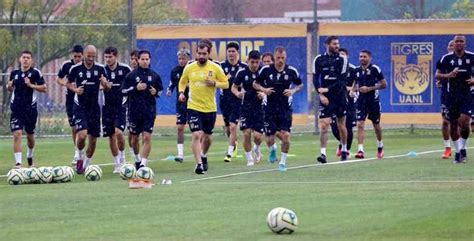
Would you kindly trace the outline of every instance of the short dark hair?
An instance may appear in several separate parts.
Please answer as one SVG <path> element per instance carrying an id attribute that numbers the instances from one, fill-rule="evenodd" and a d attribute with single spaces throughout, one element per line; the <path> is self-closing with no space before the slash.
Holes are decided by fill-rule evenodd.
<path id="1" fill-rule="evenodd" d="M 20 55 L 21 57 L 23 54 L 27 54 L 31 56 L 32 58 L 33 56 L 33 55 L 31 51 L 27 50 L 23 50 Z"/>
<path id="2" fill-rule="evenodd" d="M 339 48 L 339 52 L 343 52 L 347 55 L 349 55 L 349 51 L 345 48 Z"/>
<path id="3" fill-rule="evenodd" d="M 83 51 L 84 51 L 82 46 L 80 45 L 75 45 L 74 47 L 73 45 L 72 52 L 73 53 L 83 53 Z"/>
<path id="4" fill-rule="evenodd" d="M 211 52 L 211 48 L 208 44 L 203 42 L 199 42 L 198 46 L 197 47 L 198 49 L 202 49 L 207 48 L 207 52 L 209 53 Z"/>
<path id="5" fill-rule="evenodd" d="M 272 62 L 274 62 L 274 57 L 273 53 L 269 52 L 266 52 L 262 54 L 262 59 L 268 56 L 271 58 Z"/>
<path id="6" fill-rule="evenodd" d="M 211 40 L 206 38 L 203 39 L 201 39 L 198 43 L 198 48 L 199 46 L 199 45 L 203 44 L 207 45 L 207 46 L 209 50 L 210 53 L 211 48 L 212 50 L 213 45 Z"/>
<path id="7" fill-rule="evenodd" d="M 133 49 L 130 53 L 130 57 L 134 57 L 132 56 L 138 57 L 138 55 L 139 51 L 135 49 Z"/>
<path id="8" fill-rule="evenodd" d="M 108 47 L 104 50 L 104 54 L 111 54 L 115 56 L 119 55 L 118 54 L 118 49 L 112 46 L 109 47 Z"/>
<path id="9" fill-rule="evenodd" d="M 286 49 L 282 46 L 278 46 L 276 47 L 274 52 L 277 53 L 281 53 L 286 52 Z"/>
<path id="10" fill-rule="evenodd" d="M 151 58 L 151 54 L 149 50 L 143 49 L 141 50 L 139 50 L 138 53 L 137 57 L 140 59 L 142 54 L 148 54 L 149 56 L 149 58 Z"/>
<path id="11" fill-rule="evenodd" d="M 372 54 L 369 50 L 365 49 L 364 49 L 359 52 L 361 53 L 366 53 L 370 58 L 372 55 Z"/>
<path id="12" fill-rule="evenodd" d="M 251 52 L 250 50 L 248 57 L 249 59 L 253 59 L 260 60 L 260 52 L 257 50 L 252 50 Z"/>
<path id="13" fill-rule="evenodd" d="M 228 50 L 230 48 L 235 48 L 238 52 L 240 47 L 238 43 L 234 42 L 229 42 L 226 46 L 226 50 Z"/>
<path id="14" fill-rule="evenodd" d="M 326 37 L 325 44 L 329 45 L 333 40 L 337 40 L 340 39 L 336 36 L 332 35 L 331 37 L 330 35 L 327 39 Z"/>

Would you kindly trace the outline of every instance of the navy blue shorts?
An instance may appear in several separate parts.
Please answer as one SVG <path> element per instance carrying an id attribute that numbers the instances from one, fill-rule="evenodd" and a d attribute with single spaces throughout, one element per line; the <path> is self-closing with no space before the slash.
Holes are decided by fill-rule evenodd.
<path id="1" fill-rule="evenodd" d="M 241 109 L 240 126 L 240 130 L 251 129 L 255 131 L 263 134 L 265 130 L 264 117 L 264 112 L 262 108 L 260 106 L 260 109 L 249 108 L 242 106 Z"/>
<path id="2" fill-rule="evenodd" d="M 180 102 L 178 101 L 176 105 L 176 124 L 179 125 L 185 125 L 187 122 L 188 117 L 187 112 L 187 103 L 185 102 Z"/>
<path id="3" fill-rule="evenodd" d="M 292 112 L 291 110 L 289 111 L 284 111 L 277 113 L 265 113 L 264 120 L 265 131 L 266 135 L 273 135 L 278 131 L 284 131 L 291 132 L 292 122 Z"/>
<path id="4" fill-rule="evenodd" d="M 151 134 L 153 132 L 155 119 L 156 117 L 156 113 L 149 113 L 133 112 L 129 112 L 128 119 L 128 128 L 130 133 L 134 135 L 138 135 L 143 132 L 147 132 Z"/>
<path id="5" fill-rule="evenodd" d="M 323 105 L 320 101 L 319 108 L 319 119 L 330 118 L 334 116 L 341 117 L 346 115 L 347 113 L 347 98 L 343 97 L 344 98 L 327 98 L 329 99 L 329 103 L 327 106 Z"/>
<path id="6" fill-rule="evenodd" d="M 75 125 L 75 129 L 76 133 L 83 130 L 87 130 L 87 134 L 96 137 L 100 137 L 101 127 L 100 129 L 101 124 L 100 119 L 100 109 L 98 104 L 91 107 L 83 107 L 76 104 L 74 106 L 74 115 L 73 117 Z"/>
<path id="7" fill-rule="evenodd" d="M 225 98 L 222 96 L 220 96 L 220 103 L 219 105 L 221 113 L 223 117 L 223 119 L 225 126 L 229 126 L 230 122 L 229 120 L 230 120 L 231 109 L 230 102 L 228 99 L 229 98 Z"/>
<path id="8" fill-rule="evenodd" d="M 357 113 L 356 115 L 357 121 L 364 121 L 368 118 L 370 120 L 375 124 L 379 124 L 380 123 L 381 111 L 381 106 L 379 101 L 367 101 L 365 102 L 358 102 L 357 105 Z"/>
<path id="9" fill-rule="evenodd" d="M 71 127 L 75 126 L 74 119 L 73 121 L 74 111 L 74 101 L 73 97 L 72 99 L 67 96 L 66 97 L 66 101 L 65 105 L 66 109 L 66 113 L 68 118 L 68 122 L 70 126 Z"/>
<path id="10" fill-rule="evenodd" d="M 10 118 L 10 127 L 12 132 L 13 132 L 24 129 L 27 134 L 34 134 L 38 113 L 36 108 L 32 108 L 30 109 L 23 109 L 19 110 L 13 109 Z"/>
<path id="11" fill-rule="evenodd" d="M 191 131 L 193 132 L 198 131 L 202 131 L 207 134 L 211 135 L 213 133 L 213 129 L 215 125 L 216 117 L 216 112 L 205 113 L 190 109 L 188 109 L 188 123 Z"/>
<path id="12" fill-rule="evenodd" d="M 451 101 L 447 101 L 446 106 L 446 119 L 449 121 L 454 121 L 460 118 L 461 114 L 464 114 L 469 116 L 472 117 L 472 109 L 471 98 L 466 96 L 466 98 L 458 98 L 455 100 Z"/>
<path id="13" fill-rule="evenodd" d="M 356 126 L 357 122 L 356 115 L 356 110 L 355 106 L 350 107 L 350 105 L 347 110 L 346 117 L 346 127 L 347 129 L 351 129 Z M 336 115 L 333 115 L 332 118 L 331 122 L 332 128 L 338 129 L 337 128 L 337 119 Z"/>
<path id="14" fill-rule="evenodd" d="M 121 105 L 115 106 L 109 105 L 105 105 L 102 110 L 103 111 L 102 120 L 103 136 L 105 137 L 113 135 L 115 132 L 115 128 L 116 128 L 120 129 L 123 133 L 126 127 L 126 109 L 125 107 Z"/>

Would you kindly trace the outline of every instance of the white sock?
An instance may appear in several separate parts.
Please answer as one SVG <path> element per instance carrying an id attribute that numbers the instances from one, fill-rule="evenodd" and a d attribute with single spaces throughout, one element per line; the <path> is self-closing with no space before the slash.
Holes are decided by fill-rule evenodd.
<path id="1" fill-rule="evenodd" d="M 207 156 L 207 152 L 205 155 L 202 151 L 200 155 L 202 156 L 200 157 L 206 158 Z"/>
<path id="2" fill-rule="evenodd" d="M 364 149 L 363 144 L 358 144 L 358 151 L 364 152 Z"/>
<path id="3" fill-rule="evenodd" d="M 245 152 L 247 161 L 249 162 L 253 162 L 253 158 L 251 150 L 250 152 Z"/>
<path id="4" fill-rule="evenodd" d="M 461 141 L 461 145 L 460 150 L 462 150 L 466 149 L 467 140 L 469 139 L 465 139 L 461 137 L 460 139 Z"/>
<path id="5" fill-rule="evenodd" d="M 79 159 L 79 151 L 77 147 L 75 147 L 75 150 L 74 159 L 77 159 L 75 160 Z"/>
<path id="6" fill-rule="evenodd" d="M 445 148 L 450 148 L 451 146 L 450 140 L 448 139 L 449 140 L 444 140 L 443 139 L 444 143 Z"/>
<path id="7" fill-rule="evenodd" d="M 31 150 L 28 146 L 27 151 L 27 158 L 32 158 L 33 156 L 34 148 L 31 148 Z"/>
<path id="8" fill-rule="evenodd" d="M 326 147 L 321 147 L 320 150 L 321 154 L 326 156 Z"/>
<path id="9" fill-rule="evenodd" d="M 344 152 L 347 152 L 347 144 L 341 144 L 342 148 L 343 153 Z"/>
<path id="10" fill-rule="evenodd" d="M 77 152 L 78 158 L 79 160 L 83 160 L 84 158 L 84 154 L 83 150 L 78 150 L 78 154 Z"/>
<path id="11" fill-rule="evenodd" d="M 90 164 L 91 162 L 92 164 L 92 158 L 93 157 L 89 158 L 86 157 L 83 163 L 83 168 L 86 169 Z"/>
<path id="12" fill-rule="evenodd" d="M 272 150 L 277 150 L 277 144 L 275 142 L 272 147 L 274 149 Z"/>
<path id="13" fill-rule="evenodd" d="M 120 151 L 119 149 L 119 156 L 121 160 L 123 160 L 124 163 L 126 163 L 126 159 L 125 152 L 124 150 Z"/>
<path id="14" fill-rule="evenodd" d="M 144 158 L 142 158 L 141 161 L 141 165 L 146 166 L 147 166 L 148 159 Z"/>
<path id="15" fill-rule="evenodd" d="M 233 154 L 234 150 L 234 146 L 233 145 L 229 145 L 228 148 L 227 155 L 231 156 Z"/>
<path id="16" fill-rule="evenodd" d="M 141 162 L 141 158 L 139 154 L 134 154 L 135 163 L 136 162 L 138 163 Z"/>
<path id="17" fill-rule="evenodd" d="M 22 152 L 16 152 L 15 154 L 14 152 L 15 162 L 18 163 L 22 164 Z"/>
<path id="18" fill-rule="evenodd" d="M 286 158 L 287 160 L 288 153 L 283 153 L 282 151 L 281 156 L 281 158 L 279 164 L 283 164 L 286 165 Z"/>
<path id="19" fill-rule="evenodd" d="M 116 156 L 115 155 L 114 160 L 116 165 L 119 165 L 121 162 L 120 154 Z"/>
<path id="20" fill-rule="evenodd" d="M 181 159 L 184 155 L 184 144 L 177 144 L 178 157 L 181 157 Z"/>
<path id="21" fill-rule="evenodd" d="M 377 147 L 380 148 L 384 146 L 383 144 L 383 140 L 379 141 L 377 141 Z"/>
<path id="22" fill-rule="evenodd" d="M 459 152 L 461 149 L 461 139 L 459 139 L 455 141 L 453 139 L 454 148 L 455 146 L 456 153 L 460 153 Z"/>
<path id="23" fill-rule="evenodd" d="M 254 144 L 254 151 L 256 152 L 260 152 L 260 145 Z"/>

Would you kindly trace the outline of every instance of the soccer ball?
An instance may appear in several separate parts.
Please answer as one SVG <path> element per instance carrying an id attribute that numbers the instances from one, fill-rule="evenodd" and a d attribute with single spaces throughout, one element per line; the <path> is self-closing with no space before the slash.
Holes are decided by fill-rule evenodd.
<path id="1" fill-rule="evenodd" d="M 122 165 L 122 167 L 120 169 L 120 174 L 119 172 L 120 177 L 124 180 L 127 180 L 135 177 L 136 171 L 136 169 L 134 165 L 132 164 L 124 164 L 126 165 Z"/>
<path id="2" fill-rule="evenodd" d="M 25 183 L 37 183 L 39 182 L 39 178 L 38 173 L 39 175 L 39 170 L 36 168 L 27 168 L 23 170 L 24 177 L 25 179 Z"/>
<path id="3" fill-rule="evenodd" d="M 66 173 L 68 177 L 67 182 L 68 180 L 68 182 L 73 180 L 75 176 L 75 173 L 72 167 L 68 166 L 63 166 L 63 168 Z"/>
<path id="4" fill-rule="evenodd" d="M 276 208 L 275 208 L 270 211 L 267 217 L 267 224 L 270 229 L 275 233 L 280 234 L 288 233 L 289 234 L 294 232 L 295 231 L 298 224 L 298 220 L 296 214 L 292 210 L 280 207 Z"/>
<path id="5" fill-rule="evenodd" d="M 154 173 L 152 169 L 148 167 L 140 167 L 136 173 L 137 178 L 143 179 L 146 180 L 152 180 L 154 177 Z"/>
<path id="6" fill-rule="evenodd" d="M 102 175 L 102 171 L 100 167 L 97 165 L 90 165 L 86 168 L 85 172 L 85 176 L 88 181 L 98 181 L 100 180 Z"/>
<path id="7" fill-rule="evenodd" d="M 38 169 L 38 177 L 39 183 L 48 183 L 52 182 L 53 175 L 52 171 L 52 167 L 41 167 L 39 168 Z"/>
<path id="8" fill-rule="evenodd" d="M 53 182 L 57 182 L 57 183 L 61 182 L 65 182 L 69 181 L 69 177 L 66 171 L 63 167 L 55 167 L 52 169 L 53 177 Z"/>
<path id="9" fill-rule="evenodd" d="M 25 183 L 25 178 L 23 172 L 17 169 L 11 169 L 7 174 L 7 182 L 11 185 L 17 185 Z"/>

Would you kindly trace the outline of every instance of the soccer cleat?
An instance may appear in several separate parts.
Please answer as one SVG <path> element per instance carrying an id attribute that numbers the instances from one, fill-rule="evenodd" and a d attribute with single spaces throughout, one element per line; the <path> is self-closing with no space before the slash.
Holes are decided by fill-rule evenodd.
<path id="1" fill-rule="evenodd" d="M 34 167 L 33 159 L 34 158 L 31 157 L 27 158 L 28 163 L 28 167 L 31 167 L 29 168 Z"/>
<path id="2" fill-rule="evenodd" d="M 232 158 L 230 155 L 226 155 L 225 159 L 224 157 L 224 162 L 231 162 Z"/>
<path id="3" fill-rule="evenodd" d="M 83 164 L 83 160 L 77 160 L 76 165 L 76 172 L 78 175 L 82 175 L 84 172 Z"/>
<path id="4" fill-rule="evenodd" d="M 318 157 L 317 156 L 317 161 L 323 164 L 327 163 L 327 160 L 326 155 L 322 154 Z"/>
<path id="5" fill-rule="evenodd" d="M 176 156 L 174 159 L 176 162 L 183 163 L 184 159 L 182 157 Z"/>
<path id="6" fill-rule="evenodd" d="M 356 159 L 363 159 L 364 157 L 364 152 L 362 151 L 358 151 L 356 155 L 355 156 Z"/>
<path id="7" fill-rule="evenodd" d="M 344 161 L 348 160 L 348 152 L 342 151 L 341 154 L 341 161 Z"/>
<path id="8" fill-rule="evenodd" d="M 262 153 L 259 151 L 255 151 L 254 149 L 255 157 L 255 162 L 258 163 L 260 162 L 262 157 Z"/>
<path id="9" fill-rule="evenodd" d="M 381 159 L 382 158 L 384 157 L 384 152 L 383 147 L 378 147 L 377 150 L 377 158 Z"/>
<path id="10" fill-rule="evenodd" d="M 467 154 L 466 149 L 461 149 L 460 152 L 460 162 L 465 163 L 467 162 Z"/>
<path id="11" fill-rule="evenodd" d="M 448 159 L 452 156 L 452 152 L 450 147 L 446 147 L 444 152 L 442 156 L 442 159 Z"/>
<path id="12" fill-rule="evenodd" d="M 456 152 L 455 155 L 455 157 L 453 161 L 454 164 L 458 164 L 461 163 L 461 154 L 458 152 Z"/>
<path id="13" fill-rule="evenodd" d="M 114 167 L 113 173 L 116 174 L 120 173 L 121 164 L 115 164 Z"/>
<path id="14" fill-rule="evenodd" d="M 269 155 L 268 159 L 271 164 L 272 162 L 272 164 L 276 162 L 277 158 L 276 149 L 271 149 Z"/>
<path id="15" fill-rule="evenodd" d="M 255 162 L 254 164 L 254 160 L 248 160 L 247 162 L 247 166 L 250 167 L 250 166 L 254 166 Z"/>
<path id="16" fill-rule="evenodd" d="M 238 153 L 238 142 L 236 142 L 234 148 L 232 155 L 232 158 L 236 157 Z"/>
<path id="17" fill-rule="evenodd" d="M 141 166 L 141 162 L 135 162 L 135 167 L 137 171 Z"/>
<path id="18" fill-rule="evenodd" d="M 202 166 L 204 171 L 207 171 L 208 169 L 208 161 L 207 157 L 202 157 L 201 155 Z"/>
<path id="19" fill-rule="evenodd" d="M 199 175 L 202 174 L 206 173 L 205 172 L 203 168 L 203 165 L 201 164 L 197 164 L 195 169 L 195 173 Z"/>
<path id="20" fill-rule="evenodd" d="M 336 156 L 339 157 L 342 155 L 342 146 L 340 143 L 336 151 Z"/>
<path id="21" fill-rule="evenodd" d="M 77 161 L 76 157 L 75 159 L 74 157 L 72 161 L 71 160 L 71 165 L 74 166 L 76 165 Z"/>
<path id="22" fill-rule="evenodd" d="M 283 172 L 287 171 L 286 164 L 282 163 L 280 163 L 279 166 L 279 171 Z"/>
<path id="23" fill-rule="evenodd" d="M 22 168 L 22 164 L 20 163 L 16 163 L 14 167 L 16 169 L 21 169 Z"/>

